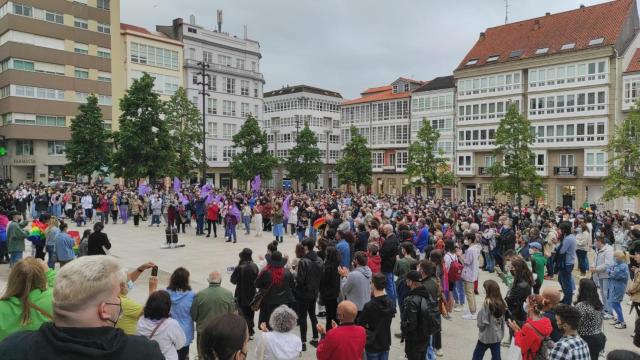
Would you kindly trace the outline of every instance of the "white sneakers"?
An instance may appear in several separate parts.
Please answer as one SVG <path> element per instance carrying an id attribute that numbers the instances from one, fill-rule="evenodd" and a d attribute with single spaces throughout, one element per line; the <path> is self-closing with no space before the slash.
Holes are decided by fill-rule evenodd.
<path id="1" fill-rule="evenodd" d="M 478 315 L 474 314 L 467 313 L 463 315 L 462 318 L 466 320 L 476 320 Z"/>
<path id="2" fill-rule="evenodd" d="M 453 310 L 453 311 L 458 312 L 462 311 L 464 306 L 464 305 L 459 304 L 455 304 Z"/>

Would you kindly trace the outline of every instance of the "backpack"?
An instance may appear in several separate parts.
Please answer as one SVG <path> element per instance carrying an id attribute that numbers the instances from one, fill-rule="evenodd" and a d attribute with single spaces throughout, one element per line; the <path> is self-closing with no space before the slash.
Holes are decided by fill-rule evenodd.
<path id="1" fill-rule="evenodd" d="M 440 316 L 440 311 L 438 302 L 429 295 L 429 298 L 421 298 L 420 309 L 421 323 L 424 334 L 429 335 L 433 335 L 440 331 L 441 327 Z"/>
<path id="2" fill-rule="evenodd" d="M 549 358 L 549 354 L 550 350 L 554 348 L 555 344 L 553 340 L 549 337 L 544 336 L 532 325 L 528 323 L 527 325 L 532 328 L 538 337 L 542 339 L 540 347 L 537 352 L 533 353 L 530 349 L 527 355 L 527 359 L 540 360 L 545 360 Z"/>
<path id="3" fill-rule="evenodd" d="M 459 261 L 456 256 L 452 261 L 449 268 L 448 273 L 448 279 L 451 283 L 452 282 L 458 281 L 462 279 L 461 275 L 464 268 L 464 267 Z"/>

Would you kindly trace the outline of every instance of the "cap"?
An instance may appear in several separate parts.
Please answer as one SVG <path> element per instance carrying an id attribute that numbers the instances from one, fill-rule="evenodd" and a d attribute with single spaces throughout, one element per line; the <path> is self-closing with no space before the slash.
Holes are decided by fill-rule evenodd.
<path id="1" fill-rule="evenodd" d="M 538 242 L 533 242 L 529 244 L 530 249 L 531 248 L 535 248 L 539 250 L 543 249 L 542 248 L 542 245 Z"/>
<path id="2" fill-rule="evenodd" d="M 419 272 L 415 270 L 414 270 L 407 272 L 406 279 L 417 282 L 421 281 L 421 276 Z"/>

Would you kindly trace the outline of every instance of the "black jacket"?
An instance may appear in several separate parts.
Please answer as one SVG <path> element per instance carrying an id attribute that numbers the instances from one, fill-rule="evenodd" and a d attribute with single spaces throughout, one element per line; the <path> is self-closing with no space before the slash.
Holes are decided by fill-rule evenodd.
<path id="1" fill-rule="evenodd" d="M 517 321 L 522 322 L 526 321 L 527 315 L 523 308 L 523 305 L 527 298 L 532 292 L 532 285 L 525 281 L 519 281 L 518 283 L 514 283 L 508 292 L 505 298 L 505 301 L 508 307 L 510 314 L 510 318 Z"/>
<path id="2" fill-rule="evenodd" d="M 513 228 L 510 228 L 503 232 L 498 236 L 498 240 L 499 248 L 502 252 L 503 253 L 508 250 L 513 250 L 515 249 L 516 241 L 516 237 Z"/>
<path id="3" fill-rule="evenodd" d="M 310 301 L 315 301 L 318 297 L 321 279 L 323 271 L 323 260 L 319 257 L 315 251 L 311 251 L 299 260 L 296 276 L 296 285 L 295 290 L 296 296 L 299 300 Z"/>
<path id="4" fill-rule="evenodd" d="M 430 334 L 426 332 L 423 322 L 426 317 L 426 313 L 429 312 L 429 294 L 424 286 L 419 286 L 410 290 L 404 302 L 401 325 L 402 334 L 407 342 L 424 343 L 428 341 Z"/>
<path id="5" fill-rule="evenodd" d="M 367 339 L 365 348 L 367 352 L 375 353 L 389 351 L 391 343 L 391 332 L 390 328 L 392 320 L 395 314 L 395 305 L 387 295 L 377 297 L 373 298 L 365 304 L 359 317 L 357 323 L 365 328 L 367 335 Z"/>
<path id="6" fill-rule="evenodd" d="M 395 233 L 388 236 L 385 240 L 379 252 L 381 259 L 381 272 L 388 273 L 393 272 L 396 260 L 396 257 L 399 253 L 398 248 L 399 250 L 400 243 L 397 235 Z"/>
<path id="7" fill-rule="evenodd" d="M 256 289 L 254 285 L 258 275 L 258 267 L 254 262 L 250 261 L 243 262 L 235 268 L 230 280 L 232 284 L 236 285 L 235 294 L 236 301 L 239 306 L 249 306 L 256 292 Z"/>
<path id="8" fill-rule="evenodd" d="M 286 269 L 284 269 L 284 277 L 282 283 L 277 286 L 272 286 L 268 293 L 264 298 L 262 302 L 264 304 L 278 305 L 294 303 L 295 299 L 293 295 L 293 289 L 295 284 L 293 275 Z M 258 276 L 255 283 L 255 288 L 267 290 L 272 284 L 272 275 L 270 271 L 262 271 Z"/>
<path id="9" fill-rule="evenodd" d="M 112 327 L 82 328 L 63 328 L 57 327 L 51 323 L 45 323 L 37 331 L 24 331 L 13 334 L 0 343 L 0 353 L 3 360 L 55 360 L 59 359 L 72 360 L 122 360 L 137 359 L 164 360 L 163 356 L 156 341 L 151 341 L 142 336 L 128 336 L 120 329 Z"/>
<path id="10" fill-rule="evenodd" d="M 340 276 L 338 272 L 338 265 L 333 266 L 329 266 L 325 263 L 323 266 L 322 276 L 320 280 L 320 286 L 319 290 L 321 299 L 335 299 L 339 296 L 340 290 Z"/>
<path id="11" fill-rule="evenodd" d="M 89 235 L 88 241 L 88 255 L 105 255 L 103 247 L 107 249 L 111 249 L 111 244 L 108 239 L 107 235 L 101 232 L 94 232 Z"/>
<path id="12" fill-rule="evenodd" d="M 355 252 L 360 251 L 367 252 L 368 250 L 369 232 L 365 231 L 358 232 L 357 239 L 354 248 Z"/>

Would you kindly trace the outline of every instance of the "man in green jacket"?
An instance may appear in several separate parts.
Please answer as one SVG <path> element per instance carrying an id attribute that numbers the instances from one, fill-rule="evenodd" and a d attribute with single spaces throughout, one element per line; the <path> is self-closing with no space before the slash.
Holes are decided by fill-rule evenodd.
<path id="1" fill-rule="evenodd" d="M 196 323 L 196 327 L 198 339 L 198 344 L 200 335 L 209 321 L 216 318 L 221 315 L 228 313 L 232 313 L 236 311 L 236 306 L 233 294 L 228 290 L 221 287 L 221 276 L 219 272 L 213 271 L 208 278 L 209 287 L 199 291 L 194 299 L 190 310 L 192 318 Z"/>
<path id="2" fill-rule="evenodd" d="M 544 278 L 545 267 L 547 263 L 547 260 L 544 256 L 542 252 L 542 245 L 538 242 L 533 242 L 529 244 L 529 250 L 531 254 L 531 258 L 530 258 L 532 270 L 537 276 L 533 288 L 534 294 L 539 294 L 540 289 L 542 285 Z"/>
<path id="3" fill-rule="evenodd" d="M 22 259 L 25 248 L 25 244 L 24 239 L 30 234 L 22 228 L 28 224 L 25 222 L 21 222 L 21 214 L 18 212 L 11 212 L 11 220 L 7 227 L 7 246 L 10 259 L 10 267 L 13 267 L 18 261 Z"/>

